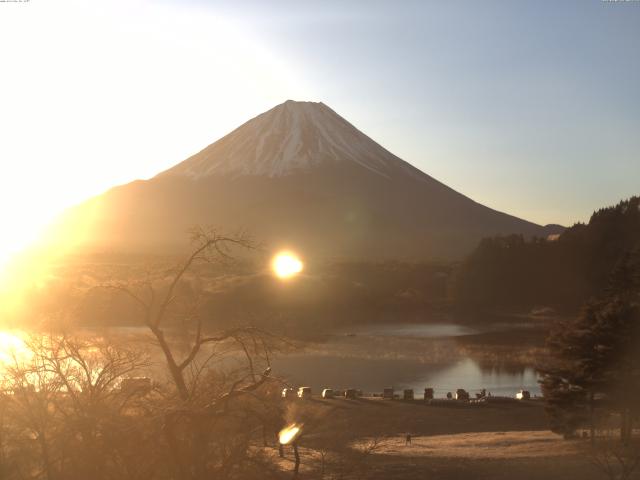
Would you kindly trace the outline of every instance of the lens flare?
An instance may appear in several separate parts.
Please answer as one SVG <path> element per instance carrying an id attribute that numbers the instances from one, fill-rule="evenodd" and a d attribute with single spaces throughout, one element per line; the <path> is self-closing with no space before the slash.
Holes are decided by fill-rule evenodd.
<path id="1" fill-rule="evenodd" d="M 279 433 L 279 441 L 281 445 L 286 445 L 292 442 L 301 433 L 302 425 L 294 423 L 282 429 Z"/>
<path id="2" fill-rule="evenodd" d="M 272 268 L 276 276 L 282 279 L 288 279 L 300 273 L 303 269 L 303 263 L 295 253 L 284 251 L 277 254 L 272 261 Z"/>

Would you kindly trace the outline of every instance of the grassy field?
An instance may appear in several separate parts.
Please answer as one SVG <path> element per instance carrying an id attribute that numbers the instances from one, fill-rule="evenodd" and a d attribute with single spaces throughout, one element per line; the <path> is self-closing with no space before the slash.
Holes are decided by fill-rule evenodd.
<path id="1" fill-rule="evenodd" d="M 334 400 L 313 399 L 308 401 L 291 401 L 286 408 L 289 421 L 305 424 L 299 441 L 301 460 L 300 478 L 443 479 L 593 479 L 602 478 L 584 453 L 585 442 L 579 440 L 567 441 L 549 431 L 543 405 L 539 402 L 478 406 L 427 406 L 420 402 L 387 401 L 378 399 Z M 293 468 L 293 455 L 289 445 L 284 459 L 279 459 L 274 448 L 265 450 L 284 472 Z M 411 445 L 404 444 L 407 432 L 412 435 Z"/>

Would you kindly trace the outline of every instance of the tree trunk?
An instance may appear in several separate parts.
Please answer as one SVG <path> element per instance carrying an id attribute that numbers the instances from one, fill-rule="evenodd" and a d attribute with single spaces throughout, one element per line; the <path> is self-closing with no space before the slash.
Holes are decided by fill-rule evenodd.
<path id="1" fill-rule="evenodd" d="M 594 396 L 593 392 L 590 392 L 589 397 L 589 406 L 590 428 L 590 433 L 589 431 L 590 441 L 591 445 L 594 446 L 595 442 L 595 429 Z"/>
<path id="2" fill-rule="evenodd" d="M 165 415 L 163 429 L 163 433 L 167 442 L 168 448 L 172 461 L 176 478 L 182 480 L 186 480 L 190 478 L 189 471 L 183 460 L 179 441 L 174 430 L 174 418 L 170 415 Z"/>
<path id="3" fill-rule="evenodd" d="M 632 434 L 633 418 L 630 409 L 627 409 L 626 414 L 626 419 L 625 440 L 625 445 L 628 445 L 631 441 Z"/>
<path id="4" fill-rule="evenodd" d="M 620 439 L 623 445 L 627 445 L 629 443 L 631 435 L 631 416 L 628 408 L 623 408 L 620 413 Z"/>
<path id="5" fill-rule="evenodd" d="M 294 477 L 295 479 L 298 475 L 300 463 L 300 458 L 298 450 L 297 443 L 295 442 L 294 441 L 293 446 L 295 461 L 294 473 Z"/>
<path id="6" fill-rule="evenodd" d="M 46 472 L 46 476 L 47 480 L 54 480 L 54 475 L 52 466 L 50 458 L 48 445 L 46 437 L 43 432 L 38 432 L 38 441 L 40 445 L 42 457 L 42 461 L 44 466 L 44 471 Z"/>
<path id="7" fill-rule="evenodd" d="M 160 330 L 156 328 L 151 328 L 152 333 L 154 334 L 165 357 L 169 371 L 180 396 L 181 400 L 185 401 L 189 399 L 189 393 L 181 371 L 176 362 L 169 346 L 164 337 L 164 333 Z"/>

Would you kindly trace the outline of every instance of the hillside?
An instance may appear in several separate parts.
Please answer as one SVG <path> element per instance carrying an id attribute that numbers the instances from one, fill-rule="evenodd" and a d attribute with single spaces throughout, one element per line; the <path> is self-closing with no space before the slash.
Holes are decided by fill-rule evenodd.
<path id="1" fill-rule="evenodd" d="M 557 226 L 543 227 L 481 205 L 432 178 L 386 150 L 322 103 L 288 101 L 249 121 L 202 151 L 151 179 L 123 185 L 85 203 L 67 214 L 65 228 L 70 229 L 81 219 L 87 222 L 84 247 L 104 251 L 168 251 L 185 248 L 188 236 L 184 233 L 194 225 L 211 225 L 230 231 L 242 229 L 250 232 L 270 249 L 290 247 L 307 257 L 358 260 L 422 260 L 457 259 L 470 252 L 482 237 L 513 233 L 542 236 L 561 231 Z"/>

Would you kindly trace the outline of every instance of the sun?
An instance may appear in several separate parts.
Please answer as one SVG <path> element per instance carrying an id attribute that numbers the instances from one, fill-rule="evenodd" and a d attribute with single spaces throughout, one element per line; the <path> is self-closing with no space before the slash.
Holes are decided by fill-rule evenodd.
<path id="1" fill-rule="evenodd" d="M 288 279 L 300 273 L 303 269 L 303 263 L 296 254 L 288 251 L 282 251 L 275 255 L 272 261 L 272 269 L 276 276 L 282 279 Z"/>

